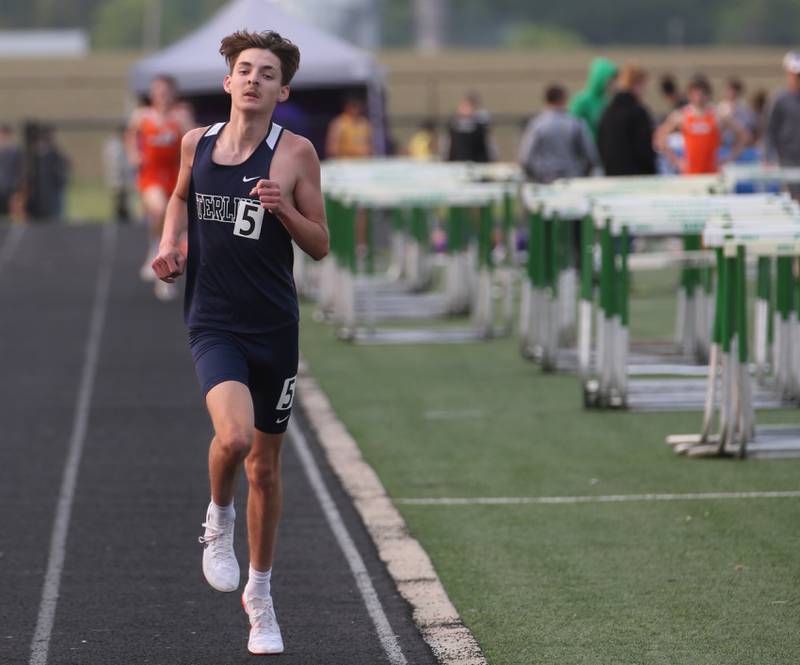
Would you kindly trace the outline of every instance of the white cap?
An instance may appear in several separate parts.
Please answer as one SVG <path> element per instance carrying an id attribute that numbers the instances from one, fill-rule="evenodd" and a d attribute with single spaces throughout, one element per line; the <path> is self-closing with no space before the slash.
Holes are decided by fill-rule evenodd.
<path id="1" fill-rule="evenodd" d="M 796 51 L 788 51 L 784 57 L 783 62 L 783 66 L 786 71 L 795 74 L 800 74 L 800 52 Z"/>

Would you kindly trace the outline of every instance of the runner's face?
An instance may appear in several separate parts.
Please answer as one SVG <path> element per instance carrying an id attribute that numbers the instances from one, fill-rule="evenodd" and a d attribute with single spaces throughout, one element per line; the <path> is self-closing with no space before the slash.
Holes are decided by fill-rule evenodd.
<path id="1" fill-rule="evenodd" d="M 700 108 L 705 107 L 708 102 L 708 96 L 702 88 L 693 87 L 688 90 L 687 95 L 690 103 L 694 106 Z"/>
<path id="2" fill-rule="evenodd" d="M 271 112 L 277 103 L 288 99 L 289 87 L 281 85 L 281 63 L 277 56 L 270 51 L 263 49 L 254 48 L 241 51 L 230 75 L 226 76 L 224 83 L 225 90 L 231 95 L 232 105 L 240 111 L 260 113 Z"/>
<path id="3" fill-rule="evenodd" d="M 166 108 L 172 105 L 175 100 L 175 93 L 171 84 L 161 79 L 157 79 L 151 83 L 150 94 L 151 100 L 153 105 L 159 107 Z"/>

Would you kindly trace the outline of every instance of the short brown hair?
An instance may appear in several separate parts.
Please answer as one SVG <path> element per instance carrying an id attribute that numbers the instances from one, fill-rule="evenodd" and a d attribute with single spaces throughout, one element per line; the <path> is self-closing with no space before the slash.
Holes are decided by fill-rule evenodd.
<path id="1" fill-rule="evenodd" d="M 707 77 L 702 74 L 695 74 L 690 81 L 687 87 L 688 90 L 700 90 L 710 97 L 712 94 L 712 87 Z"/>
<path id="2" fill-rule="evenodd" d="M 550 105 L 561 105 L 566 99 L 566 91 L 563 86 L 556 84 L 551 84 L 546 89 L 544 98 L 546 103 Z"/>
<path id="3" fill-rule="evenodd" d="M 298 47 L 275 31 L 251 32 L 244 30 L 239 30 L 225 37 L 221 40 L 220 53 L 225 59 L 232 72 L 241 51 L 252 48 L 257 48 L 271 51 L 281 61 L 281 85 L 289 85 L 298 68 L 300 60 L 300 53 Z"/>
<path id="4" fill-rule="evenodd" d="M 618 85 L 621 90 L 630 90 L 636 86 L 646 81 L 647 77 L 647 73 L 638 66 L 629 64 L 623 67 L 620 73 Z"/>

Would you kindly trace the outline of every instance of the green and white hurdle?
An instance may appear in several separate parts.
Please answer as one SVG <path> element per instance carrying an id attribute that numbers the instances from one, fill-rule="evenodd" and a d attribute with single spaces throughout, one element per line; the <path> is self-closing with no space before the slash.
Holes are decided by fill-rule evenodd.
<path id="1" fill-rule="evenodd" d="M 480 169 L 464 164 L 424 164 L 390 161 L 386 163 L 357 163 L 325 168 L 323 182 L 331 236 L 332 260 L 327 261 L 320 291 L 320 309 L 339 325 L 342 336 L 361 341 L 383 342 L 454 341 L 486 338 L 496 334 L 492 287 L 495 271 L 492 248 L 497 217 L 505 212 L 516 188 L 514 183 L 476 181 L 500 176 L 511 177 L 515 171 L 507 168 Z M 378 330 L 375 325 L 382 320 L 402 318 L 422 319 L 460 314 L 471 311 L 472 325 L 469 329 L 429 330 Z M 431 282 L 432 268 L 430 237 L 432 227 L 437 224 L 446 225 L 449 238 L 444 291 L 440 293 L 422 293 Z M 387 274 L 378 277 L 375 271 L 374 238 L 376 221 L 383 217 L 392 220 L 394 253 Z M 369 249 L 362 261 L 356 254 L 356 224 L 359 217 L 370 221 L 365 224 Z M 510 320 L 511 287 L 508 283 L 502 316 Z"/>
<path id="2" fill-rule="evenodd" d="M 709 362 L 705 405 L 701 430 L 698 434 L 668 436 L 667 441 L 677 453 L 697 457 L 715 456 L 760 457 L 800 457 L 800 428 L 788 426 L 756 426 L 753 388 L 749 367 L 747 279 L 747 257 L 756 257 L 759 264 L 759 280 L 764 278 L 763 259 L 778 263 L 776 286 L 780 292 L 778 309 L 793 311 L 786 318 L 782 341 L 775 341 L 783 366 L 776 364 L 775 377 L 782 397 L 791 399 L 795 405 L 800 397 L 800 353 L 800 328 L 796 314 L 800 304 L 800 279 L 792 268 L 800 256 L 800 209 L 795 208 L 794 214 L 782 219 L 765 220 L 762 216 L 720 220 L 708 225 L 703 235 L 705 245 L 716 249 L 719 279 L 714 326 L 715 342 Z"/>
<path id="3" fill-rule="evenodd" d="M 757 189 L 771 185 L 788 186 L 800 184 L 800 167 L 790 167 L 770 166 L 759 164 L 734 164 L 726 164 L 722 170 L 722 177 L 728 191 L 735 191 L 736 186 L 740 183 L 753 183 Z"/>
<path id="4" fill-rule="evenodd" d="M 582 376 L 588 376 L 590 370 L 592 318 L 594 295 L 594 268 L 596 253 L 595 225 L 592 220 L 595 203 L 598 199 L 642 195 L 676 194 L 691 195 L 706 195 L 720 189 L 722 183 L 717 176 L 670 177 L 638 176 L 637 177 L 587 178 L 561 181 L 545 186 L 528 184 L 521 188 L 521 200 L 529 215 L 529 246 L 527 280 L 523 281 L 520 327 L 522 355 L 540 361 L 545 370 L 577 369 Z M 577 225 L 580 237 L 580 277 L 575 268 L 573 242 Z M 577 310 L 577 350 L 575 346 L 575 291 L 579 284 L 580 298 Z"/>
<path id="5" fill-rule="evenodd" d="M 685 299 L 685 334 L 691 345 L 682 349 L 694 354 L 695 360 L 706 359 L 712 331 L 709 307 L 712 277 L 705 266 L 712 262 L 713 254 L 700 252 L 700 236 L 709 220 L 722 215 L 734 220 L 744 215 L 761 219 L 765 222 L 792 219 L 796 206 L 788 197 L 773 195 L 729 195 L 704 197 L 619 197 L 597 201 L 594 217 L 601 236 L 601 267 L 595 378 L 584 381 L 585 401 L 589 406 L 635 408 L 651 410 L 703 408 L 702 385 L 690 379 L 669 382 L 642 379 L 633 384 L 628 381 L 629 374 L 648 375 L 681 375 L 698 376 L 705 372 L 702 366 L 688 364 L 686 358 L 678 358 L 679 362 L 665 362 L 629 367 L 628 273 L 629 269 L 628 237 L 684 237 L 684 246 L 690 248 L 679 260 L 691 263 L 696 274 L 691 280 L 684 279 Z M 768 403 L 772 396 L 764 395 L 763 400 Z"/>

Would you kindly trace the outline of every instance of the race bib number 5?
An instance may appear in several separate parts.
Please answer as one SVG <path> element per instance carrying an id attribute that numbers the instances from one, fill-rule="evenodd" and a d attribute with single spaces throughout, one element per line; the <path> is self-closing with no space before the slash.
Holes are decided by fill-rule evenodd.
<path id="1" fill-rule="evenodd" d="M 264 209 L 257 203 L 250 200 L 243 199 L 238 202 L 233 233 L 238 236 L 258 240 L 260 236 L 264 214 Z"/>
<path id="2" fill-rule="evenodd" d="M 293 403 L 296 380 L 296 375 L 295 377 L 291 377 L 285 380 L 281 394 L 276 407 L 276 410 L 287 410 L 291 409 Z"/>

